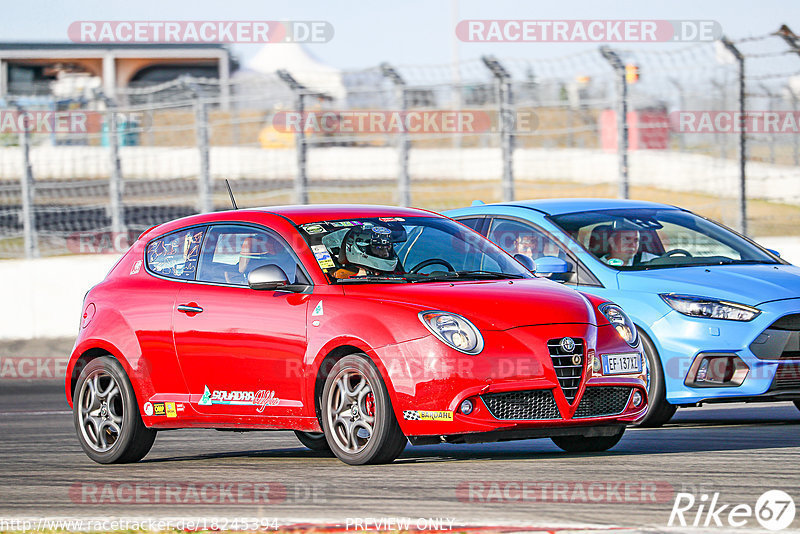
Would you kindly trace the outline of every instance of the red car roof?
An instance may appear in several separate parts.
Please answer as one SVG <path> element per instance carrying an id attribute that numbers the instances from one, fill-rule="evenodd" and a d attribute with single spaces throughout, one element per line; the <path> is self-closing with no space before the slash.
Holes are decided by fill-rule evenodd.
<path id="1" fill-rule="evenodd" d="M 297 225 L 326 220 L 331 220 L 355 218 L 370 217 L 408 217 L 431 216 L 432 212 L 425 210 L 392 206 L 366 205 L 297 205 L 256 208 L 254 209 L 280 215 L 287 218 Z"/>
<path id="2" fill-rule="evenodd" d="M 193 215 L 161 224 L 151 228 L 140 235 L 140 239 L 144 237 L 150 238 L 150 233 L 157 229 L 157 234 L 166 233 L 188 225 L 213 223 L 214 222 L 236 220 L 258 222 L 262 214 L 276 215 L 287 219 L 296 225 L 327 220 L 335 220 L 371 217 L 403 217 L 440 216 L 436 213 L 420 209 L 391 206 L 363 205 L 288 205 L 284 206 L 263 207 L 213 212 L 204 214 Z"/>

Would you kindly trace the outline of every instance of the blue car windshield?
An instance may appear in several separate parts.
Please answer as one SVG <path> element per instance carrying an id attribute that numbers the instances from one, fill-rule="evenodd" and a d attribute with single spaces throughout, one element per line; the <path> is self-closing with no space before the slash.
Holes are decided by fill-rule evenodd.
<path id="1" fill-rule="evenodd" d="M 762 248 L 720 225 L 686 211 L 671 209 L 647 208 L 643 209 L 624 209 L 591 211 L 565 214 L 551 217 L 552 221 L 603 263 L 618 270 L 639 270 L 706 265 L 737 264 L 777 264 L 782 262 Z"/>

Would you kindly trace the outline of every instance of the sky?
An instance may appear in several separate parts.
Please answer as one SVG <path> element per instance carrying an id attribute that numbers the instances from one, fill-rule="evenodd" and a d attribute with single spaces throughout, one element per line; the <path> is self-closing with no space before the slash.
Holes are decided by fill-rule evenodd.
<path id="1" fill-rule="evenodd" d="M 713 20 L 719 22 L 724 33 L 732 38 L 762 35 L 774 31 L 784 22 L 800 34 L 800 2 L 793 0 L 673 0 L 669 2 L 581 0 L 542 1 L 500 0 L 407 0 L 403 1 L 319 0 L 228 0 L 224 2 L 199 0 L 140 0 L 123 2 L 87 0 L 52 1 L 42 0 L 2 1 L 3 16 L 0 20 L 0 42 L 45 41 L 66 42 L 69 23 L 83 20 L 323 20 L 333 24 L 335 35 L 331 42 L 308 45 L 308 50 L 321 61 L 337 68 L 354 69 L 370 67 L 385 61 L 399 65 L 422 64 L 447 64 L 454 58 L 471 59 L 487 54 L 508 57 L 546 58 L 597 48 L 595 44 L 575 43 L 466 43 L 455 40 L 454 23 L 465 19 L 527 19 L 532 20 L 613 19 Z M 234 54 L 244 62 L 256 53 L 259 45 L 234 45 Z M 676 44 L 638 44 L 646 48 L 677 46 Z"/>

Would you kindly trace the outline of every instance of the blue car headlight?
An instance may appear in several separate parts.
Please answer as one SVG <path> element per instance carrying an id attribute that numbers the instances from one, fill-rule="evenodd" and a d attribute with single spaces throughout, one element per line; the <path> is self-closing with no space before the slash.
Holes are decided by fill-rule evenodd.
<path id="1" fill-rule="evenodd" d="M 628 343 L 631 347 L 635 347 L 638 343 L 638 331 L 632 320 L 628 316 L 619 306 L 611 303 L 600 304 L 598 309 L 608 320 L 618 333 L 622 339 Z"/>
<path id="2" fill-rule="evenodd" d="M 474 355 L 479 353 L 483 350 L 484 342 L 479 330 L 469 321 L 460 315 L 436 310 L 419 312 L 418 316 L 425 327 L 440 340 L 449 346 L 463 353 Z"/>
<path id="3" fill-rule="evenodd" d="M 760 315 L 761 311 L 753 307 L 738 303 L 725 301 L 707 297 L 672 294 L 660 294 L 659 296 L 673 309 L 686 316 L 739 321 L 749 321 Z"/>

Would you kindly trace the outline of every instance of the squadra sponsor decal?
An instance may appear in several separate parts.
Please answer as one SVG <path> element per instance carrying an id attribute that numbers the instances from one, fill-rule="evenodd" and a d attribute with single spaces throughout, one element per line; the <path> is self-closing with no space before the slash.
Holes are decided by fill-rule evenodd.
<path id="1" fill-rule="evenodd" d="M 276 406 L 280 405 L 281 401 L 272 390 L 246 391 L 238 391 L 216 390 L 212 392 L 205 386 L 203 395 L 197 404 L 204 406 L 217 405 L 225 405 L 256 406 L 256 412 L 261 413 L 269 406 Z"/>

